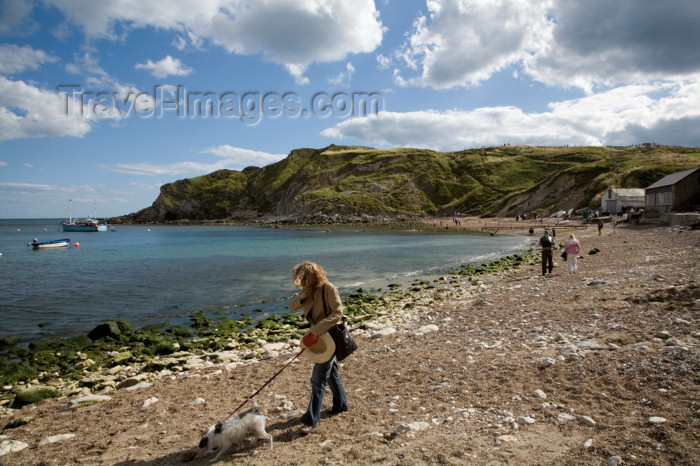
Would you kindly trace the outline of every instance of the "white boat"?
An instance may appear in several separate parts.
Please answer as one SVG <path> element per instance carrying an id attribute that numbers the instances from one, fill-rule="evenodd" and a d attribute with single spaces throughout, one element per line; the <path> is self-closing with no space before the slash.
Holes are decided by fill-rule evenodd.
<path id="1" fill-rule="evenodd" d="M 46 241 L 41 242 L 36 239 L 38 238 L 33 238 L 33 242 L 27 243 L 27 246 L 31 246 L 35 249 L 49 249 L 67 247 L 70 245 L 70 239 L 67 238 L 65 239 Z"/>
<path id="2" fill-rule="evenodd" d="M 72 219 L 72 199 L 69 200 L 69 221 L 61 223 L 63 231 L 80 232 L 88 232 L 107 231 L 108 227 L 106 223 L 100 223 L 96 218 L 96 202 L 95 206 L 94 216 L 82 220 Z"/>

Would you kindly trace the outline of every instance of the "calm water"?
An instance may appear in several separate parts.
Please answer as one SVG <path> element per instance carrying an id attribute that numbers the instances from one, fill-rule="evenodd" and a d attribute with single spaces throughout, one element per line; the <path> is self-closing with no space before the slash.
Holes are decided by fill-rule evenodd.
<path id="1" fill-rule="evenodd" d="M 310 228 L 306 229 L 214 226 L 116 226 L 116 231 L 94 233 L 62 232 L 58 220 L 32 219 L 28 220 L 0 220 L 0 336 L 16 335 L 24 341 L 51 335 L 70 336 L 88 333 L 95 325 L 108 320 L 127 320 L 137 327 L 149 324 L 188 322 L 190 312 L 201 310 L 207 314 L 238 318 L 244 314 L 258 316 L 285 312 L 288 301 L 296 291 L 291 284 L 290 269 L 306 258 L 318 262 L 326 268 L 330 280 L 343 292 L 352 291 L 361 286 L 367 289 L 384 287 L 389 283 L 410 283 L 413 279 L 468 263 L 480 263 L 526 249 L 529 240 L 518 237 L 437 233 L 432 232 Z M 34 250 L 26 245 L 34 236 L 41 240 L 68 238 L 81 246 L 49 250 Z"/>

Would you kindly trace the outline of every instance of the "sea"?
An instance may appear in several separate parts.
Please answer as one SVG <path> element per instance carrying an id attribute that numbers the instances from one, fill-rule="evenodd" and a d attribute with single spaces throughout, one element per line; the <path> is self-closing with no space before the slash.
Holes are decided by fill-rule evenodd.
<path id="1" fill-rule="evenodd" d="M 188 323 L 191 312 L 201 311 L 209 317 L 225 317 L 233 319 L 248 316 L 255 320 L 287 312 L 287 304 L 297 291 L 291 282 L 291 268 L 306 259 L 316 262 L 325 267 L 329 279 L 343 295 L 361 288 L 367 291 L 386 290 L 387 284 L 396 283 L 408 286 L 416 280 L 443 274 L 462 265 L 487 262 L 528 249 L 532 240 L 517 236 L 458 233 L 426 226 L 423 230 L 405 229 L 384 229 L 299 227 L 116 225 L 111 232 L 62 232 L 60 219 L 0 219 L 0 337 L 14 335 L 24 342 L 51 336 L 69 337 L 86 334 L 101 322 L 124 319 L 136 328 L 156 324 L 163 326 Z M 70 238 L 71 247 L 37 251 L 26 245 L 34 238 L 43 241 Z"/>

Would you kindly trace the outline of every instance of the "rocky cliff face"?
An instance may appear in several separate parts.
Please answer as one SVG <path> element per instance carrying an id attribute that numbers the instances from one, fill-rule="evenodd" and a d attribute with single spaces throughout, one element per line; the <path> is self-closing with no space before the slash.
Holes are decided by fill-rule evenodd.
<path id="1" fill-rule="evenodd" d="M 292 151 L 286 159 L 262 168 L 250 167 L 242 171 L 220 170 L 204 176 L 180 180 L 162 186 L 160 194 L 151 207 L 111 221 L 132 223 L 232 220 L 253 221 L 259 219 L 287 222 L 353 222 L 376 221 L 445 214 L 488 215 L 512 216 L 518 213 L 535 211 L 542 215 L 558 210 L 593 205 L 608 187 L 639 187 L 640 180 L 692 167 L 698 164 L 697 149 L 660 147 L 644 150 L 636 147 L 622 148 L 577 148 L 517 147 L 507 146 L 449 153 L 412 149 L 375 149 L 363 147 L 331 146 L 324 149 L 300 149 Z"/>

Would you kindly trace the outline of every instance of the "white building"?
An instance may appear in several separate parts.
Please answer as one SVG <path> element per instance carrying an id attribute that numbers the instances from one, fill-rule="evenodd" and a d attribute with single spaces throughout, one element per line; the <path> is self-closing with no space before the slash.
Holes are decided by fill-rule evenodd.
<path id="1" fill-rule="evenodd" d="M 612 213 L 616 213 L 620 210 L 631 206 L 637 208 L 645 206 L 645 190 L 640 188 L 629 189 L 613 188 L 609 188 L 605 194 L 601 197 L 601 210 Z"/>

